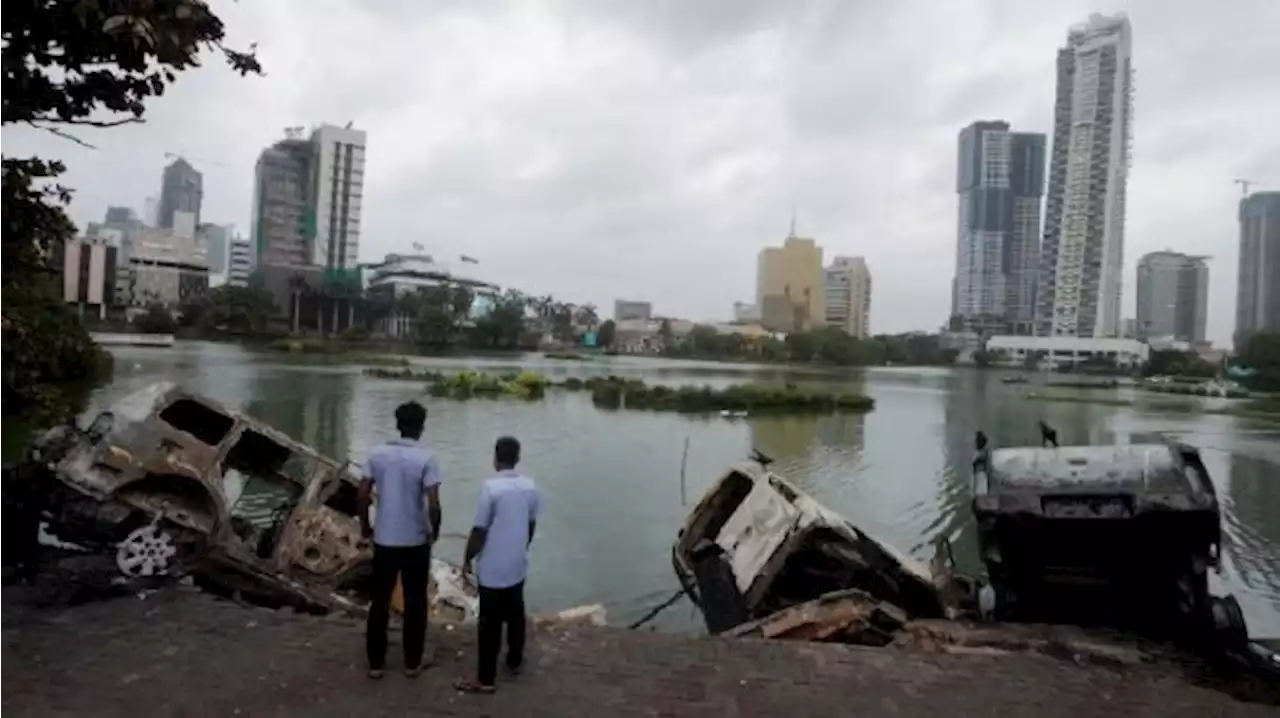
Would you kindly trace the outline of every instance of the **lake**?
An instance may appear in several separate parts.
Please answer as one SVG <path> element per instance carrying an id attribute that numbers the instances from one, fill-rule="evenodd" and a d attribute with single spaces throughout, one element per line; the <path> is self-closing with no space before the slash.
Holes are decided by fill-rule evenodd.
<path id="1" fill-rule="evenodd" d="M 181 342 L 172 349 L 118 348 L 114 383 L 95 393 L 94 406 L 160 379 L 172 380 L 245 411 L 336 458 L 362 459 L 369 447 L 394 435 L 393 408 L 411 397 L 429 406 L 426 440 L 439 452 L 443 474 L 444 533 L 462 535 L 469 529 L 480 482 L 491 472 L 492 444 L 500 434 L 516 435 L 525 447 L 521 468 L 537 480 L 546 498 L 533 553 L 528 598 L 534 613 L 599 601 L 608 607 L 611 624 L 629 623 L 678 589 L 670 564 L 670 545 L 687 510 L 732 462 L 743 460 L 753 446 L 776 460 L 773 468 L 863 529 L 927 561 L 936 537 L 949 536 L 963 569 L 979 570 L 969 506 L 969 473 L 975 430 L 984 430 L 996 445 L 1038 444 L 1041 417 L 1057 429 L 1061 443 L 1140 441 L 1167 435 L 1199 447 L 1219 492 L 1224 516 L 1224 576 L 1212 587 L 1238 596 L 1253 636 L 1280 636 L 1280 426 L 1227 415 L 1203 415 L 1097 404 L 1023 399 L 1025 387 L 1002 384 L 997 373 L 961 369 L 893 368 L 828 372 L 678 360 L 605 357 L 580 363 L 535 357 L 500 359 L 412 359 L 418 369 L 505 371 L 532 369 L 555 377 L 618 374 L 666 384 L 792 381 L 867 393 L 877 401 L 871 414 L 729 419 L 594 408 L 587 393 L 551 391 L 538 402 L 476 399 L 464 402 L 427 397 L 418 383 L 366 378 L 358 367 L 252 351 L 229 344 Z M 682 605 L 663 613 L 656 625 L 667 629 L 699 626 L 691 605 Z M 437 547 L 438 555 L 459 561 L 464 541 L 448 535 Z M 682 498 L 679 475 L 687 439 L 687 497 Z"/>

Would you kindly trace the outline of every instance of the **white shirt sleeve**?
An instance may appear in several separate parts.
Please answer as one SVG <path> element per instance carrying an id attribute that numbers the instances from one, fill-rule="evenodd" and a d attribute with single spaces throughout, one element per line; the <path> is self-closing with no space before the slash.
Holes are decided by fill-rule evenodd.
<path id="1" fill-rule="evenodd" d="M 486 486 L 481 492 L 478 503 L 473 527 L 488 530 L 492 522 L 493 506 L 493 500 L 491 495 Z"/>
<path id="2" fill-rule="evenodd" d="M 423 486 L 424 490 L 433 486 L 441 485 L 442 481 L 438 458 L 433 452 L 427 460 L 424 470 L 423 479 Z"/>

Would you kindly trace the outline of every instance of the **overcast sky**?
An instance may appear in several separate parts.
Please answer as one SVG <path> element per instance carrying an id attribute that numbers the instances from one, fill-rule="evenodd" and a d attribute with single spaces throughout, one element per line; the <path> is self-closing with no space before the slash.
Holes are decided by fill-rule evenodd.
<path id="1" fill-rule="evenodd" d="M 659 313 L 698 319 L 728 319 L 735 300 L 753 300 L 756 252 L 786 235 L 793 202 L 800 234 L 817 237 L 827 255 L 865 255 L 874 277 L 871 328 L 877 333 L 937 328 L 949 312 L 956 229 L 955 160 L 957 131 L 976 119 L 1005 119 L 1017 130 L 1051 133 L 1056 51 L 1070 26 L 1094 12 L 1127 11 L 1134 35 L 1135 121 L 1125 255 L 1124 316 L 1133 316 L 1134 264 L 1144 252 L 1165 248 L 1212 256 L 1209 334 L 1227 342 L 1234 322 L 1238 176 L 1280 188 L 1280 3 L 1272 0 L 1090 2 L 995 0 L 819 2 L 694 1 L 428 2 L 424 0 L 249 0 L 212 3 L 227 26 L 230 45 L 257 43 L 267 77 L 241 79 L 212 57 L 148 107 L 147 124 L 82 134 L 98 151 L 19 128 L 5 129 L 5 155 L 54 154 L 67 160 L 77 222 L 98 221 L 109 204 L 141 205 L 157 192 L 166 152 L 183 153 L 205 176 L 203 220 L 234 224 L 248 234 L 255 158 L 289 126 L 352 122 L 369 133 L 361 261 L 370 261 L 420 242 L 440 258 L 474 255 L 486 279 L 599 307 L 607 317 L 616 298 L 651 300 Z"/>

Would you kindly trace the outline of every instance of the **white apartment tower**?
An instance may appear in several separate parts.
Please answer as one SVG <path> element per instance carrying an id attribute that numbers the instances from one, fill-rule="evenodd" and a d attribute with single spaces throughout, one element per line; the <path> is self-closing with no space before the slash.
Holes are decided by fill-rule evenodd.
<path id="1" fill-rule="evenodd" d="M 1036 336 L 1119 337 L 1127 173 L 1129 164 L 1132 121 L 1131 29 L 1126 15 L 1093 15 L 1083 24 L 1070 28 L 1066 46 L 1059 50 L 1054 130 L 1037 292 L 1035 332 Z"/>
<path id="2" fill-rule="evenodd" d="M 837 327 L 851 336 L 861 339 L 868 336 L 871 299 L 871 277 L 866 263 L 863 257 L 836 256 L 829 267 L 824 269 L 824 282 L 826 317 L 827 325 Z"/>
<path id="3" fill-rule="evenodd" d="M 316 220 L 314 240 L 311 246 L 311 263 L 331 268 L 355 268 L 358 262 L 365 162 L 366 135 L 364 131 L 327 125 L 323 125 L 312 132 L 311 141 L 314 149 L 315 204 Z"/>

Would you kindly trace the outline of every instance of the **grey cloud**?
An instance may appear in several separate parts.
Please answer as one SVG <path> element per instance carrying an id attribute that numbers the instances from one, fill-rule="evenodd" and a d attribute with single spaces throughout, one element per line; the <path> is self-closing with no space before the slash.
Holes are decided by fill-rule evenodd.
<path id="1" fill-rule="evenodd" d="M 206 173 L 206 217 L 247 227 L 254 160 L 285 126 L 353 120 L 370 135 L 363 260 L 422 243 L 441 256 L 469 253 L 495 281 L 607 307 L 618 296 L 653 299 L 661 312 L 700 318 L 726 317 L 733 302 L 753 295 L 756 251 L 784 236 L 794 202 L 801 232 L 817 237 L 829 254 L 864 254 L 874 274 L 873 330 L 933 329 L 945 319 L 954 265 L 956 133 L 976 119 L 1006 119 L 1022 130 L 1050 133 L 1055 55 L 1069 27 L 1099 8 L 1082 0 L 1049 4 L 1002 0 L 952 2 L 590 1 L 484 3 L 389 0 L 277 0 L 270 3 L 218 2 L 234 44 L 258 41 L 268 77 L 242 80 L 215 64 L 188 74 L 152 108 L 146 125 L 90 134 L 103 148 L 93 153 L 20 128 L 7 128 L 5 153 L 36 151 L 68 158 L 77 221 L 97 220 L 108 204 L 134 204 L 156 191 L 165 151 L 182 151 Z M 1203 5 L 1169 0 L 1133 0 L 1102 11 L 1128 10 L 1133 26 L 1137 83 L 1135 137 L 1126 244 L 1127 312 L 1132 312 L 1132 267 L 1142 253 L 1166 247 L 1214 255 L 1209 332 L 1220 341 L 1230 335 L 1234 297 L 1236 176 L 1280 184 L 1279 51 L 1280 3 L 1259 0 Z"/>

